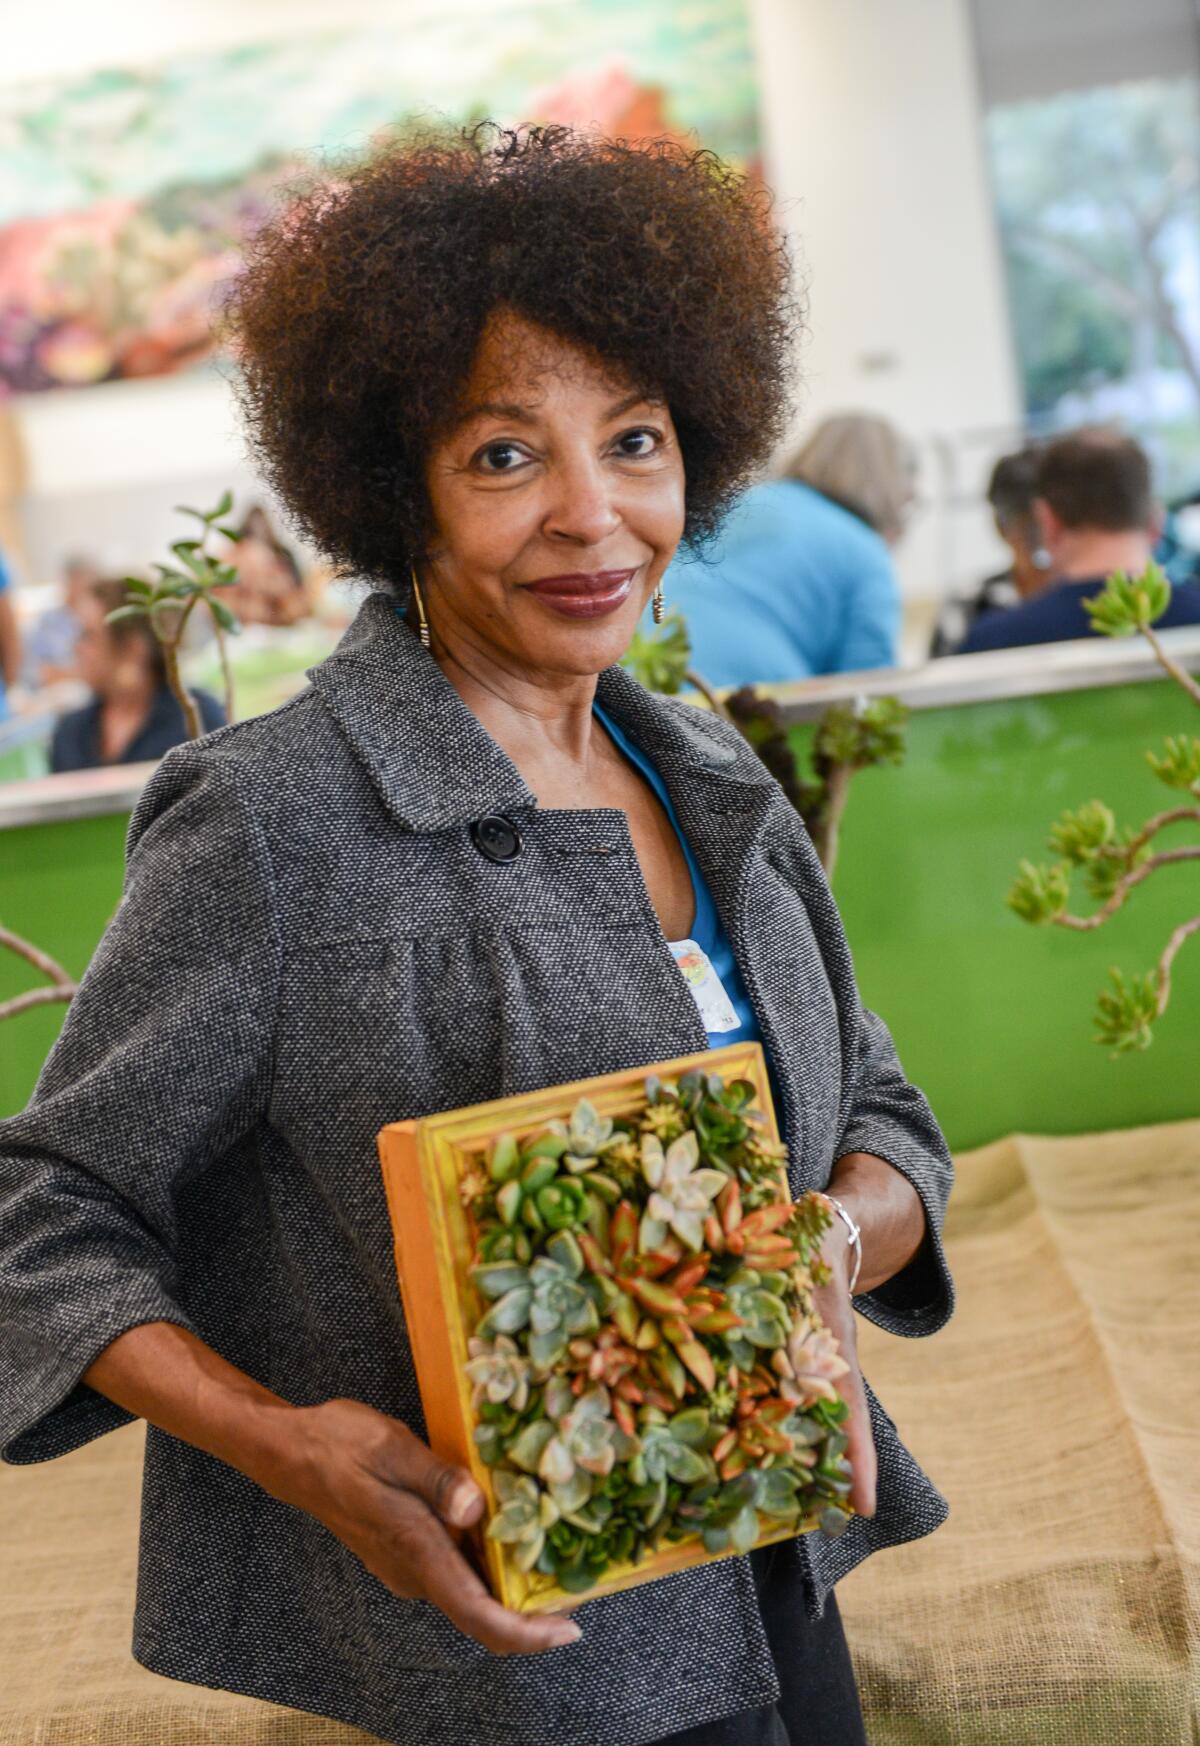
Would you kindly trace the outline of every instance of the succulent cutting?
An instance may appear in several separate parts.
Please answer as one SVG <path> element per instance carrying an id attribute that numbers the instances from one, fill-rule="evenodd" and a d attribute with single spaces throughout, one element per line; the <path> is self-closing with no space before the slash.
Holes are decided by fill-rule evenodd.
<path id="1" fill-rule="evenodd" d="M 766 1136 L 751 1081 L 695 1070 L 673 1079 L 647 1078 L 640 1108 L 613 1119 L 580 1098 L 567 1121 L 551 1121 L 530 1135 L 503 1134 L 463 1172 L 459 1186 L 474 1242 L 469 1274 L 479 1302 L 466 1363 L 479 1453 L 492 1472 L 496 1502 L 487 1531 L 531 1582 L 582 1594 L 618 1566 L 637 1563 L 665 1543 L 699 1541 L 710 1555 L 741 1552 L 783 1529 L 840 1532 L 850 1517 L 845 1406 L 835 1385 L 847 1367 L 817 1313 L 813 1290 L 824 1278 L 819 1248 L 831 1214 L 822 1196 L 813 1193 L 792 1204 L 785 1179 L 785 1148 Z"/>

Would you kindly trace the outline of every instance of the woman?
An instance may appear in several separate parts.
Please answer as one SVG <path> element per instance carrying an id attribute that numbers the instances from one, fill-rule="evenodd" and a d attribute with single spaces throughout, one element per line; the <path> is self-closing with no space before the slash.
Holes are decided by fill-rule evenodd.
<path id="1" fill-rule="evenodd" d="M 80 626 L 76 647 L 77 673 L 94 692 L 93 702 L 58 718 L 51 742 L 51 771 L 59 773 L 156 759 L 188 738 L 183 713 L 169 686 L 162 649 L 145 617 L 107 623 L 107 615 L 125 603 L 128 594 L 124 583 L 116 580 L 96 583 L 84 592 L 76 608 Z M 225 725 L 225 711 L 213 696 L 199 689 L 194 693 L 205 732 Z"/>
<path id="2" fill-rule="evenodd" d="M 787 378 L 787 262 L 752 190 L 707 155 L 589 140 L 558 129 L 396 149 L 305 204 L 259 244 L 234 306 L 249 419 L 267 472 L 299 523 L 335 562 L 379 585 L 307 694 L 166 761 L 135 815 L 126 894 L 27 1112 L 0 1128 L 6 1351 L 1 1434 L 9 1460 L 56 1455 L 136 1413 L 150 1421 L 135 1654 L 155 1670 L 340 1717 L 405 1746 L 631 1746 L 663 1738 L 699 1746 L 861 1742 L 861 1723 L 831 1586 L 871 1549 L 930 1530 L 946 1509 L 852 1369 L 847 1382 L 859 1516 L 837 1542 L 814 1535 L 582 1604 L 578 1618 L 515 1616 L 491 1600 L 454 1536 L 483 1509 L 477 1487 L 426 1448 L 374 1143 L 385 1122 L 694 1051 L 711 1040 L 671 950 L 712 915 L 710 943 L 743 1035 L 761 1034 L 777 1077 L 795 1190 L 829 1186 L 861 1229 L 858 1309 L 899 1333 L 930 1333 L 950 1311 L 938 1232 L 951 1166 L 925 1101 L 904 1081 L 883 1025 L 860 1007 L 834 905 L 797 816 L 734 729 L 639 687 L 616 663 L 682 535 L 706 532 L 781 426 Z M 852 1357 L 850 1226 L 834 1220 L 823 1309 Z"/>
<path id="3" fill-rule="evenodd" d="M 793 680 L 824 674 L 891 667 L 897 663 L 901 615 L 900 596 L 891 550 L 903 533 L 914 493 L 915 457 L 911 447 L 887 420 L 853 412 L 825 419 L 777 479 L 753 487 L 732 510 L 710 558 L 700 563 L 681 560 L 670 573 L 670 589 L 686 617 L 694 669 L 717 687 Z"/>

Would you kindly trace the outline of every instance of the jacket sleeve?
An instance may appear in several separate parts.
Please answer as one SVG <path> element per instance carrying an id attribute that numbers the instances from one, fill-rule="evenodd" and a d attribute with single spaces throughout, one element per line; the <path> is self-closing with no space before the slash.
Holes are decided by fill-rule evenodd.
<path id="1" fill-rule="evenodd" d="M 926 1236 L 920 1251 L 904 1269 L 877 1289 L 855 1298 L 855 1307 L 869 1319 L 892 1333 L 908 1336 L 931 1335 L 951 1317 L 954 1301 L 953 1285 L 943 1249 L 941 1231 L 953 1178 L 953 1163 L 939 1127 L 923 1094 L 906 1080 L 887 1026 L 873 1013 L 860 1006 L 856 1058 L 851 1069 L 852 1076 L 847 1115 L 836 1149 L 835 1160 L 851 1152 L 864 1152 L 883 1159 L 907 1178 L 920 1198 L 926 1217 Z"/>
<path id="2" fill-rule="evenodd" d="M 160 1319 L 189 1327 L 175 1264 L 178 1191 L 252 1125 L 265 1104 L 280 961 L 269 862 L 261 830 L 241 789 L 239 766 L 210 749 L 186 744 L 164 759 L 133 814 L 123 899 L 95 954 L 25 1112 L 0 1123 L 0 1453 L 9 1461 L 28 1462 L 57 1456 L 127 1421 L 129 1416 L 79 1381 L 90 1364 L 112 1340 L 132 1327 Z"/>

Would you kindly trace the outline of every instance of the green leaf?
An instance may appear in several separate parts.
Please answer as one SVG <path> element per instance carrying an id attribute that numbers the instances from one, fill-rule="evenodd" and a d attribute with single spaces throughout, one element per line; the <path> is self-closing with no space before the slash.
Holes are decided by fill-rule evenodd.
<path id="1" fill-rule="evenodd" d="M 228 514 L 233 505 L 233 493 L 227 488 L 223 493 L 219 502 L 214 510 L 210 511 L 205 519 L 211 522 L 219 520 Z"/>
<path id="2" fill-rule="evenodd" d="M 196 555 L 200 548 L 200 541 L 178 541 L 172 543 L 171 548 L 189 573 L 194 577 L 202 580 L 206 578 L 208 567 L 205 561 Z"/>
<path id="3" fill-rule="evenodd" d="M 217 526 L 216 531 L 235 543 L 240 542 L 242 535 L 240 530 L 227 526 Z"/>
<path id="4" fill-rule="evenodd" d="M 148 613 L 148 606 L 141 604 L 129 603 L 111 611 L 105 617 L 105 622 L 111 624 L 125 620 L 146 617 Z"/>
<path id="5" fill-rule="evenodd" d="M 225 603 L 209 593 L 206 596 L 207 605 L 214 618 L 224 631 L 232 635 L 239 634 L 242 627 L 240 622 Z"/>
<path id="6" fill-rule="evenodd" d="M 493 1181 L 502 1182 L 516 1175 L 521 1167 L 521 1155 L 516 1137 L 510 1133 L 504 1133 L 498 1137 L 495 1143 L 489 1165 L 490 1174 Z"/>
<path id="7" fill-rule="evenodd" d="M 508 1450 L 508 1458 L 516 1466 L 530 1473 L 536 1472 L 542 1454 L 555 1433 L 555 1426 L 545 1418 L 533 1422 L 522 1431 Z"/>
<path id="8" fill-rule="evenodd" d="M 172 598 L 185 598 L 197 592 L 197 584 L 194 578 L 177 569 L 156 562 L 153 567 L 159 574 L 160 580 L 156 592 L 161 595 L 166 595 Z"/>
<path id="9" fill-rule="evenodd" d="M 127 577 L 123 579 L 124 585 L 131 593 L 141 597 L 151 597 L 154 591 L 153 585 L 141 578 L 133 577 Z"/>
<path id="10" fill-rule="evenodd" d="M 524 1287 L 528 1282 L 527 1270 L 520 1265 L 509 1263 L 483 1263 L 471 1268 L 471 1276 L 476 1287 L 489 1299 L 497 1300 L 512 1290 Z"/>

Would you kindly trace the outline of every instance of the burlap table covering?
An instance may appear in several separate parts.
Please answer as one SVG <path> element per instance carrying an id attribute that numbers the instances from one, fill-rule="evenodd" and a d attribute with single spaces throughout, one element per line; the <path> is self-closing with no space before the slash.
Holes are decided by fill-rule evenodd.
<path id="1" fill-rule="evenodd" d="M 1013 1137 L 963 1157 L 948 1222 L 948 1247 L 961 1298 L 955 1319 L 933 1342 L 901 1342 L 861 1326 L 861 1356 L 912 1449 L 951 1500 L 951 1519 L 935 1536 L 872 1559 L 838 1588 L 869 1715 L 872 1746 L 1192 1746 L 1196 1738 L 1200 1438 L 1200 1121 L 1068 1139 Z"/>
<path id="2" fill-rule="evenodd" d="M 947 1237 L 961 1295 L 957 1319 L 933 1342 L 902 1342 L 861 1326 L 863 1362 L 916 1454 L 952 1500 L 952 1520 L 933 1538 L 875 1557 L 838 1589 L 862 1685 L 872 1746 L 1192 1746 L 1197 1737 L 1197 1546 L 1200 1539 L 1200 1122 L 1064 1140 L 1012 1138 L 963 1157 Z M 0 1470 L 0 1746 L 365 1746 L 373 1737 L 337 1723 L 157 1678 L 129 1658 L 141 1433 L 134 1427 L 44 1468 Z"/>

